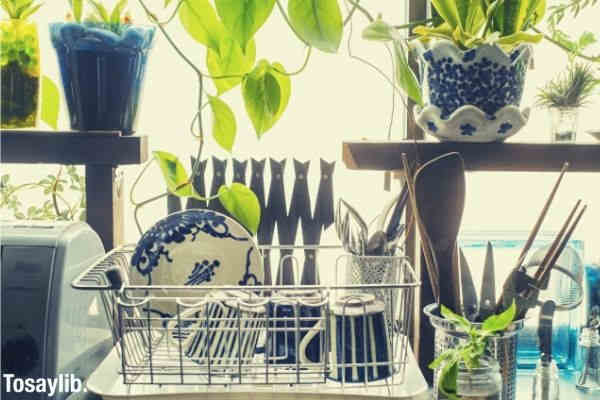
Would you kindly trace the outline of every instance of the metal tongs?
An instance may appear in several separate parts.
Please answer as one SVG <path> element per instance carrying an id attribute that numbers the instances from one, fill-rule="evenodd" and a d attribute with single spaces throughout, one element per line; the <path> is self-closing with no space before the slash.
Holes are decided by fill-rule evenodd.
<path id="1" fill-rule="evenodd" d="M 533 277 L 529 276 L 523 264 L 528 252 L 532 245 L 551 204 L 569 164 L 565 163 L 562 168 L 561 173 L 520 255 L 515 267 L 504 284 L 502 295 L 496 306 L 496 313 L 501 312 L 509 307 L 515 301 L 517 308 L 517 319 L 523 319 L 529 309 L 535 307 L 538 303 L 539 291 L 547 289 L 551 272 L 574 231 L 587 208 L 587 204 L 579 211 L 573 223 L 572 221 L 581 203 L 581 199 L 577 201 L 535 273 Z"/>

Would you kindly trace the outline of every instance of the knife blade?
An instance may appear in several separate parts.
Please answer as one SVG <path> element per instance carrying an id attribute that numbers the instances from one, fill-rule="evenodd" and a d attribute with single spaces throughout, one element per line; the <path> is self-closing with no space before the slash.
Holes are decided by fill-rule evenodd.
<path id="1" fill-rule="evenodd" d="M 471 321 L 475 319 L 477 312 L 477 304 L 478 304 L 476 291 L 469 266 L 461 248 L 459 248 L 459 261 L 461 285 L 462 307 L 462 312 L 464 317 Z"/>
<path id="2" fill-rule="evenodd" d="M 494 313 L 496 301 L 495 274 L 495 269 L 493 251 L 493 245 L 488 241 L 482 282 L 480 296 L 479 315 L 479 319 L 484 320 Z"/>
<path id="3" fill-rule="evenodd" d="M 539 318 L 538 333 L 541 357 L 543 361 L 549 363 L 552 359 L 552 336 L 553 316 L 557 305 L 551 300 L 548 301 L 544 302 L 541 308 L 541 312 Z"/>

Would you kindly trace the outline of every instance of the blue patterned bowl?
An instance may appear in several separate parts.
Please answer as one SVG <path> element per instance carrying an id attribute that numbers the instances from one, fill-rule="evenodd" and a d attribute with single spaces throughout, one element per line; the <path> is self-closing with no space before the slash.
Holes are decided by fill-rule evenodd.
<path id="1" fill-rule="evenodd" d="M 210 210 L 191 209 L 172 214 L 157 223 L 143 235 L 138 243 L 131 260 L 130 283 L 134 285 L 168 285 L 187 286 L 206 285 L 243 286 L 262 285 L 265 280 L 261 255 L 254 240 L 240 224 L 224 215 Z M 152 305 L 155 316 L 167 319 L 172 317 L 175 310 L 175 302 L 159 301 Z M 190 296 L 190 292 L 183 290 L 172 290 L 167 293 L 155 292 L 151 295 L 158 297 Z"/>

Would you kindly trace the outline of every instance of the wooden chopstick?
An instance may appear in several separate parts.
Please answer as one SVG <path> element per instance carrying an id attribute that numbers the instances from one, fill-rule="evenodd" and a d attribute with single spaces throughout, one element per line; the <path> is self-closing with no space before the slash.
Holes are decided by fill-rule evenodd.
<path id="1" fill-rule="evenodd" d="M 531 233 L 518 259 L 517 264 L 515 268 L 520 268 L 524 261 L 528 252 L 534 241 L 546 215 L 553 200 L 564 175 L 569 166 L 569 162 L 565 162 L 562 167 L 561 172 L 546 203 L 543 208 L 540 215 L 537 220 Z"/>
<path id="2" fill-rule="evenodd" d="M 414 216 L 422 241 L 422 247 L 431 284 L 433 293 L 438 303 L 440 299 L 439 278 L 435 256 L 432 251 L 432 244 L 427 234 L 422 221 L 418 212 L 415 190 L 410 167 L 406 154 L 402 153 L 401 155 L 407 188 L 408 188 L 410 201 Z"/>
<path id="3" fill-rule="evenodd" d="M 543 273 L 547 264 L 549 263 L 566 231 L 582 200 L 578 200 L 574 207 L 571 211 L 567 219 L 561 228 L 561 229 L 555 238 L 544 257 L 533 278 L 537 281 Z"/>
<path id="4" fill-rule="evenodd" d="M 556 249 L 549 262 L 545 267 L 541 275 L 536 283 L 538 287 L 544 283 L 547 278 L 549 278 L 549 274 L 551 270 L 562 253 L 568 242 L 570 238 L 577 226 L 580 220 L 587 208 L 586 204 L 581 210 L 577 216 L 575 220 L 567 232 L 565 236 L 561 242 L 558 248 Z"/>

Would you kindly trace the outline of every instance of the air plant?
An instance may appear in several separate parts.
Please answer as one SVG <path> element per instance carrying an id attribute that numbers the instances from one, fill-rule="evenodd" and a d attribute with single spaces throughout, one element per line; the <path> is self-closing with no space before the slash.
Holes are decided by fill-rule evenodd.
<path id="1" fill-rule="evenodd" d="M 600 81 L 596 76 L 593 67 L 587 63 L 573 63 L 568 66 L 566 71 L 564 71 L 541 88 L 537 96 L 537 105 L 544 106 L 550 108 L 577 108 L 585 106 L 589 103 L 590 97 L 594 94 L 594 90 Z"/>

